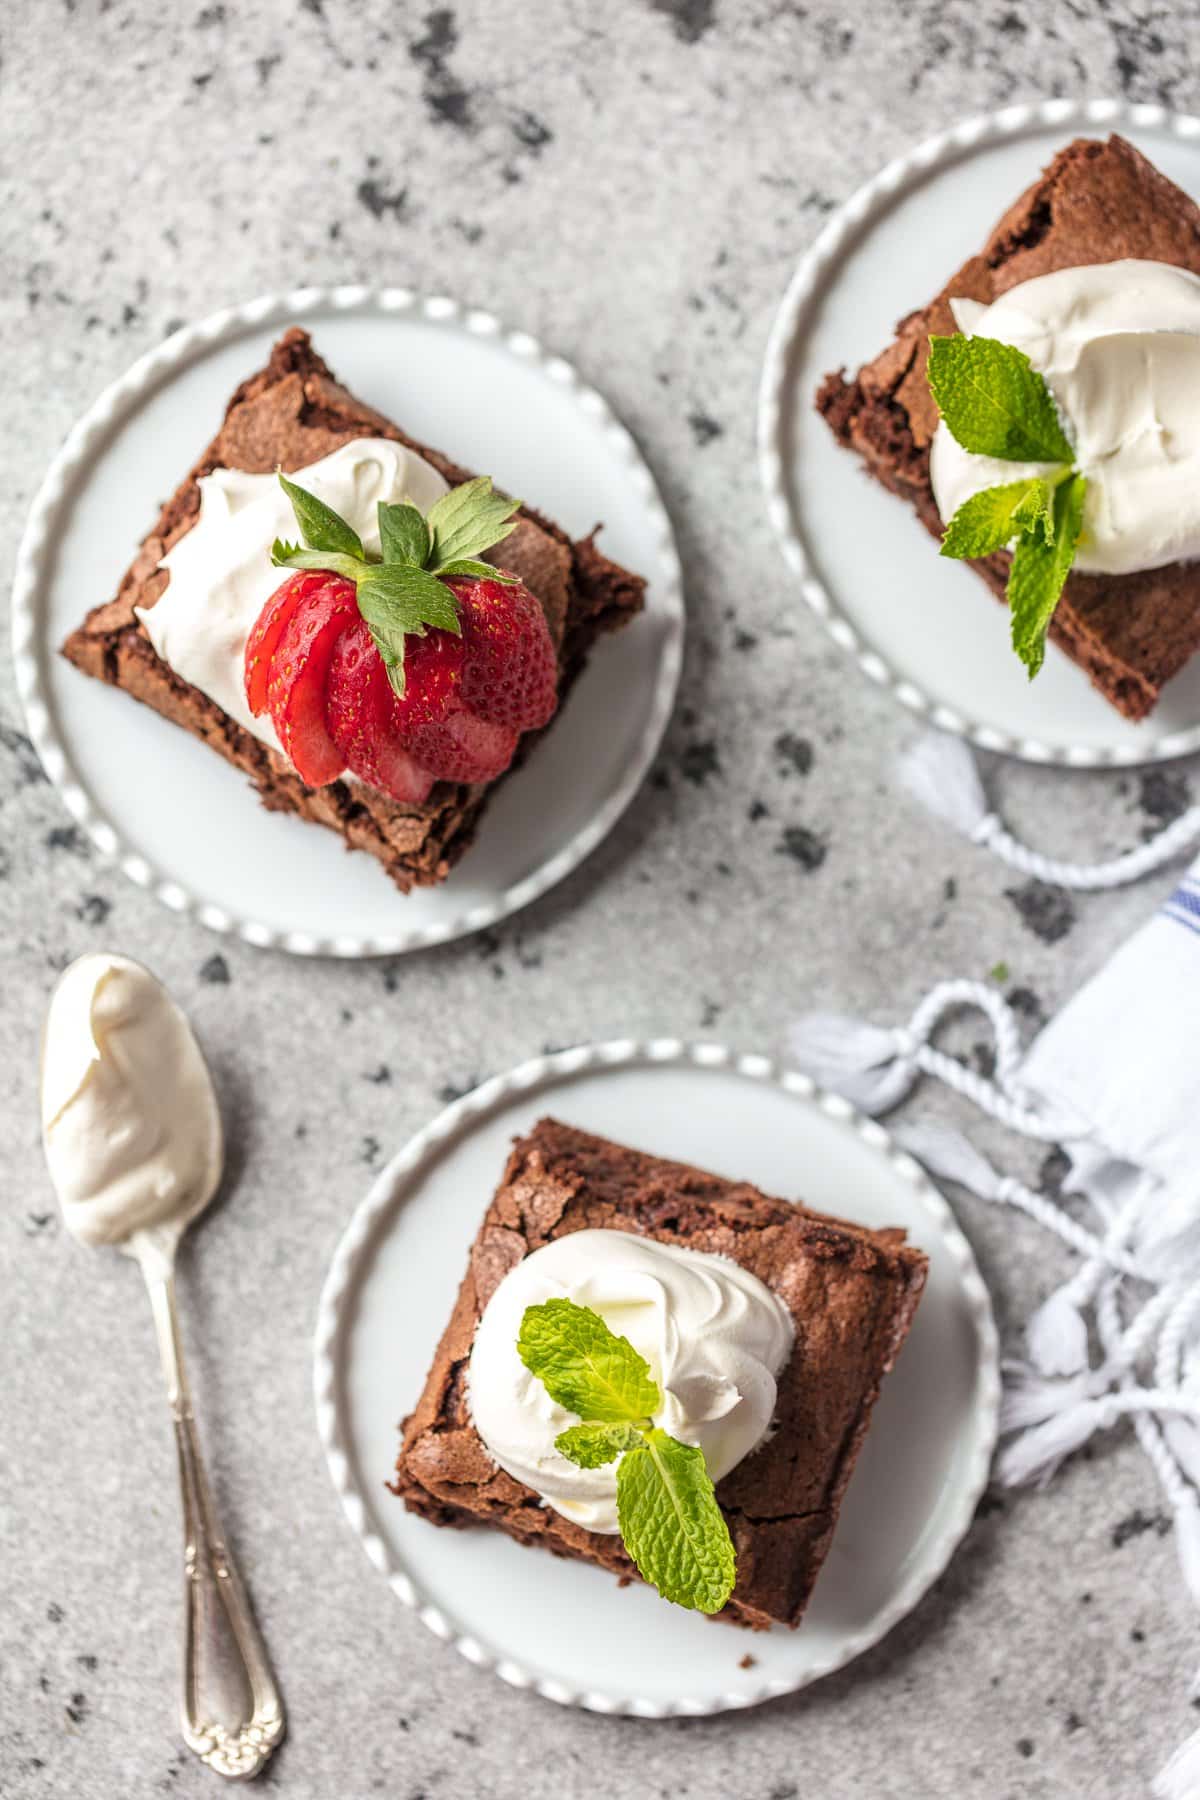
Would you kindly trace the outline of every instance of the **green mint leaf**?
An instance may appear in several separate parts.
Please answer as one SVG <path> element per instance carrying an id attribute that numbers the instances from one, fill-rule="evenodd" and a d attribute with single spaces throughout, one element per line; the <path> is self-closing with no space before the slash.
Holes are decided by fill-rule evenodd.
<path id="1" fill-rule="evenodd" d="M 390 504 L 379 502 L 377 510 L 383 560 L 384 564 L 412 565 L 421 568 L 425 565 L 431 546 L 430 532 L 422 515 L 416 507 L 408 503 Z"/>
<path id="2" fill-rule="evenodd" d="M 644 1359 L 626 1338 L 614 1334 L 596 1312 L 566 1299 L 557 1298 L 526 1308 L 520 1328 L 517 1351 L 528 1370 L 542 1381 L 552 1399 L 587 1422 L 605 1424 L 635 1423 L 649 1418 L 660 1404 L 660 1392 Z"/>
<path id="3" fill-rule="evenodd" d="M 516 525 L 515 514 L 521 503 L 493 493 L 491 478 L 484 476 L 462 484 L 436 502 L 427 515 L 426 521 L 433 539 L 431 566 L 438 571 L 447 563 L 475 557 L 504 539 Z"/>
<path id="4" fill-rule="evenodd" d="M 1006 590 L 1011 613 L 1012 643 L 1032 679 L 1039 672 L 1044 660 L 1047 629 L 1073 561 L 1081 529 L 1087 482 L 1082 475 L 1074 474 L 1060 484 L 1053 494 L 1053 541 L 1041 535 L 1022 535 L 1016 544 Z"/>
<path id="5" fill-rule="evenodd" d="M 1007 546 L 1022 531 L 1030 531 L 1050 520 L 1050 489 L 1045 479 L 1034 477 L 1008 484 L 990 487 L 969 497 L 955 512 L 944 534 L 941 555 L 957 558 L 985 557 Z"/>
<path id="6" fill-rule="evenodd" d="M 618 1522 L 625 1546 L 644 1579 L 673 1603 L 710 1614 L 719 1611 L 730 1597 L 736 1577 L 736 1559 L 733 1544 L 700 1449 L 680 1443 L 659 1428 L 646 1431 L 637 1446 L 626 1451 L 617 1467 Z"/>
<path id="7" fill-rule="evenodd" d="M 1075 454 L 1064 433 L 1049 388 L 1022 351 L 992 339 L 960 335 L 931 337 L 927 374 L 929 385 L 940 413 L 956 441 L 969 452 L 1013 461 L 1071 463 Z"/>
<path id="8" fill-rule="evenodd" d="M 1013 521 L 1026 533 L 1033 534 L 1039 531 L 1047 544 L 1053 543 L 1055 533 L 1053 507 L 1054 485 L 1040 478 L 1034 478 L 1029 484 L 1025 495 L 1017 503 L 1013 510 Z"/>
<path id="9" fill-rule="evenodd" d="M 360 538 L 339 515 L 312 494 L 293 483 L 280 470 L 278 478 L 293 507 L 302 538 L 310 550 L 338 553 L 365 560 L 365 553 Z"/>
<path id="10" fill-rule="evenodd" d="M 515 583 L 518 578 L 485 562 L 472 559 L 459 559 L 438 565 L 439 577 L 463 576 L 494 580 L 506 584 Z"/>
<path id="11" fill-rule="evenodd" d="M 604 1466 L 642 1441 L 641 1434 L 634 1424 L 581 1424 L 567 1429 L 556 1438 L 555 1447 L 564 1456 L 581 1467 L 589 1469 Z"/>

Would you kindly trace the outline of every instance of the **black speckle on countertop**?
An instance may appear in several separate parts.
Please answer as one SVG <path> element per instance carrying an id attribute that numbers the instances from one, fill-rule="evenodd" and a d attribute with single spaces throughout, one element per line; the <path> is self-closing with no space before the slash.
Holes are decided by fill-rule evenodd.
<path id="1" fill-rule="evenodd" d="M 31 742 L 27 735 L 11 727 L 0 725 L 0 748 L 16 760 L 18 785 L 23 786 L 46 782 L 47 778 Z"/>
<path id="2" fill-rule="evenodd" d="M 747 811 L 747 817 L 750 823 L 756 823 L 769 816 L 770 810 L 766 803 L 756 797 L 751 803 Z"/>
<path id="3" fill-rule="evenodd" d="M 554 135 L 551 129 L 532 111 L 526 110 L 519 113 L 512 123 L 511 128 L 513 134 L 519 142 L 536 155 L 547 145 L 553 142 Z"/>
<path id="4" fill-rule="evenodd" d="M 1016 1749 L 1022 1757 L 1028 1759 L 1033 1757 L 1035 1753 L 1035 1743 L 1030 1737 L 1020 1737 L 1016 1742 Z"/>
<path id="5" fill-rule="evenodd" d="M 369 1134 L 363 1136 L 360 1149 L 360 1160 L 369 1167 L 373 1167 L 377 1161 L 381 1150 L 380 1141 L 374 1136 Z"/>
<path id="6" fill-rule="evenodd" d="M 1156 835 L 1159 829 L 1173 822 L 1189 809 L 1191 802 L 1190 784 L 1185 774 L 1171 769 L 1152 769 L 1139 774 L 1137 805 L 1148 821 L 1143 834 L 1146 840 Z"/>
<path id="7" fill-rule="evenodd" d="M 390 213 L 395 221 L 400 221 L 404 216 L 408 199 L 408 190 L 405 185 L 389 192 L 375 176 L 367 176 L 359 182 L 355 191 L 359 202 L 377 222 Z"/>
<path id="8" fill-rule="evenodd" d="M 1046 944 L 1056 943 L 1067 935 L 1075 923 L 1076 915 L 1074 904 L 1067 890 L 1033 879 L 1019 887 L 1004 890 L 1006 896 L 1013 904 L 1026 928 Z"/>
<path id="9" fill-rule="evenodd" d="M 1056 1200 L 1062 1196 L 1071 1165 L 1069 1156 L 1061 1146 L 1054 1146 L 1047 1152 L 1042 1161 L 1039 1173 L 1038 1185 L 1041 1192 Z"/>
<path id="10" fill-rule="evenodd" d="M 436 1098 L 444 1105 L 449 1105 L 462 1098 L 479 1086 L 483 1079 L 482 1075 L 475 1074 L 468 1077 L 462 1083 L 447 1082 L 436 1090 Z"/>
<path id="11" fill-rule="evenodd" d="M 475 127 L 471 92 L 457 78 L 449 66 L 449 60 L 458 46 L 459 37 L 455 12 L 449 8 L 437 8 L 426 14 L 424 33 L 409 44 L 409 55 L 424 71 L 422 96 L 432 121 L 470 133 Z"/>
<path id="12" fill-rule="evenodd" d="M 809 828 L 801 826 L 789 826 L 784 830 L 775 852 L 792 859 L 806 872 L 814 872 L 822 866 L 827 856 L 827 843 L 823 838 Z"/>
<path id="13" fill-rule="evenodd" d="M 720 422 L 703 410 L 697 409 L 688 414 L 687 422 L 691 430 L 694 442 L 699 447 L 703 448 L 724 434 L 724 427 Z"/>
<path id="14" fill-rule="evenodd" d="M 1043 1022 L 1045 1015 L 1039 996 L 1031 987 L 1019 985 L 1010 990 L 1006 997 L 1009 1007 L 1031 1025 L 1037 1026 Z"/>
<path id="15" fill-rule="evenodd" d="M 91 854 L 91 848 L 85 836 L 75 824 L 51 828 L 44 840 L 46 848 L 54 852 L 65 852 L 87 859 Z"/>
<path id="16" fill-rule="evenodd" d="M 202 964 L 199 971 L 199 978 L 205 983 L 217 985 L 228 985 L 232 979 L 227 960 L 220 953 L 215 953 Z"/>
<path id="17" fill-rule="evenodd" d="M 650 10 L 667 17 L 671 22 L 676 37 L 684 44 L 691 45 L 697 44 L 715 24 L 715 0 L 649 0 Z"/>
<path id="18" fill-rule="evenodd" d="M 1117 1522 L 1111 1530 L 1111 1544 L 1114 1549 L 1119 1549 L 1139 1537 L 1151 1532 L 1161 1537 L 1167 1534 L 1171 1528 L 1170 1516 L 1160 1511 L 1150 1512 L 1138 1507 Z"/>
<path id="19" fill-rule="evenodd" d="M 380 1063 L 375 1070 L 364 1073 L 364 1080 L 376 1085 L 384 1085 L 391 1082 L 392 1076 L 389 1066 L 385 1063 Z"/>
<path id="20" fill-rule="evenodd" d="M 713 739 L 700 741 L 694 741 L 685 746 L 680 757 L 680 771 L 685 780 L 698 787 L 704 786 L 711 777 L 722 774 L 718 745 Z"/>
<path id="21" fill-rule="evenodd" d="M 90 893 L 82 896 L 76 910 L 77 915 L 82 922 L 97 926 L 104 924 L 112 909 L 112 902 L 103 896 L 95 893 Z"/>
<path id="22" fill-rule="evenodd" d="M 810 772 L 814 763 L 814 751 L 811 742 L 789 730 L 777 736 L 773 745 L 780 775 L 798 774 L 804 776 Z"/>

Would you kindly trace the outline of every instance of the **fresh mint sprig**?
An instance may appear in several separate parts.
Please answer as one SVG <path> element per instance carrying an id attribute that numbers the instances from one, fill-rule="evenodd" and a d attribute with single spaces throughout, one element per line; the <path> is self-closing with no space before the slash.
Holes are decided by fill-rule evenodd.
<path id="1" fill-rule="evenodd" d="M 943 421 L 958 443 L 969 452 L 1003 460 L 1048 465 L 1046 473 L 987 488 L 969 498 L 956 510 L 943 535 L 942 555 L 958 558 L 981 558 L 1012 545 L 1013 557 L 1007 587 L 1013 646 L 1032 679 L 1043 665 L 1047 630 L 1073 562 L 1080 537 L 1086 486 L 1047 384 L 1022 351 L 993 339 L 960 335 L 931 337 L 927 380 Z"/>
<path id="2" fill-rule="evenodd" d="M 616 1460 L 618 1523 L 625 1546 L 643 1578 L 671 1602 L 713 1614 L 726 1604 L 737 1576 L 734 1547 L 700 1448 L 683 1444 L 651 1423 L 662 1397 L 648 1365 L 628 1340 L 613 1333 L 597 1312 L 562 1298 L 526 1308 L 518 1337 L 518 1355 L 556 1403 L 580 1416 L 582 1422 L 563 1431 L 554 1441 L 559 1452 L 583 1468 L 598 1468 Z"/>
<path id="3" fill-rule="evenodd" d="M 410 503 L 378 503 L 381 557 L 369 553 L 348 523 L 315 495 L 292 482 L 280 470 L 278 478 L 293 507 L 303 546 L 277 539 L 270 554 L 274 565 L 290 569 L 329 571 L 354 583 L 359 607 L 397 695 L 405 694 L 405 639 L 434 629 L 461 632 L 455 596 L 445 582 L 451 577 L 473 577 L 513 582 L 512 576 L 479 559 L 480 553 L 502 541 L 514 528 L 520 503 L 495 494 L 489 477 L 478 477 L 449 491 L 424 516 Z"/>

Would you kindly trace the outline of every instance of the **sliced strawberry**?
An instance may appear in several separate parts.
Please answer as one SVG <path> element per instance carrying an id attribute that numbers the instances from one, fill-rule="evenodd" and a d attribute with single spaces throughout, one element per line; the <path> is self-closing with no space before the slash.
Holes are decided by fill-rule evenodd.
<path id="1" fill-rule="evenodd" d="M 353 584 L 339 577 L 326 576 L 318 588 L 303 595 L 280 633 L 272 658 L 268 690 L 268 708 L 283 748 L 303 780 L 311 787 L 320 787 L 338 778 L 346 762 L 325 724 L 326 686 L 335 644 L 347 627 L 360 619 Z"/>
<path id="2" fill-rule="evenodd" d="M 264 606 L 247 641 L 244 656 L 244 686 L 251 713 L 258 717 L 267 710 L 272 659 L 283 631 L 302 601 L 325 586 L 331 578 L 327 573 L 303 571 L 284 580 Z"/>
<path id="3" fill-rule="evenodd" d="M 492 781 L 509 768 L 519 740 L 519 733 L 484 721 L 466 710 L 450 713 L 441 721 L 430 721 L 403 737 L 406 747 L 442 780 L 467 783 Z"/>
<path id="4" fill-rule="evenodd" d="M 393 711 L 394 699 L 387 672 L 364 621 L 360 618 L 338 637 L 330 664 L 326 689 L 326 724 L 349 768 L 365 782 L 404 804 L 418 805 L 426 801 L 436 776 L 419 766 L 403 747 L 395 733 Z"/>
<path id="5" fill-rule="evenodd" d="M 405 693 L 393 700 L 394 729 L 400 741 L 419 762 L 443 780 L 471 783 L 491 780 L 508 768 L 516 746 L 516 734 L 473 717 L 464 704 L 465 645 L 460 635 L 434 629 L 421 636 L 410 636 L 405 643 Z"/>
<path id="6" fill-rule="evenodd" d="M 457 599 L 465 654 L 462 699 L 467 709 L 488 723 L 520 732 L 542 728 L 555 713 L 558 702 L 558 661 L 540 603 L 523 583 L 458 577 L 448 582 Z"/>

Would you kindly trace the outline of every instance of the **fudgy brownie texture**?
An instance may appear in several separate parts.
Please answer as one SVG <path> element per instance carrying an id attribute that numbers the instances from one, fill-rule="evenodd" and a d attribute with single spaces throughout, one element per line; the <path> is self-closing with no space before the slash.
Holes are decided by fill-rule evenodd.
<path id="1" fill-rule="evenodd" d="M 925 378 L 929 335 L 956 332 L 950 297 L 989 303 L 1018 283 L 1057 270 L 1131 258 L 1169 263 L 1200 274 L 1200 208 L 1123 139 L 1115 135 L 1104 141 L 1079 139 L 1064 148 L 996 226 L 981 253 L 966 262 L 929 305 L 901 320 L 893 344 L 849 380 L 841 370 L 825 377 L 815 402 L 841 443 L 857 451 L 877 480 L 911 504 L 929 531 L 940 538 L 943 528 L 929 480 L 929 447 L 939 417 Z M 1165 684 L 1200 647 L 1200 563 L 1179 563 L 1122 576 L 1071 573 L 1051 624 L 1050 636 L 1121 713 L 1135 721 L 1149 714 Z M 1011 557 L 1002 552 L 973 564 L 995 594 L 1003 599 Z"/>
<path id="2" fill-rule="evenodd" d="M 452 485 L 471 479 L 471 472 L 414 440 L 339 385 L 303 330 L 293 327 L 275 344 L 268 366 L 237 388 L 216 437 L 161 512 L 111 601 L 94 609 L 64 643 L 63 652 L 79 669 L 124 689 L 211 746 L 248 775 L 267 809 L 294 813 L 339 832 L 348 846 L 375 855 L 401 890 L 440 882 L 469 845 L 495 784 L 438 784 L 422 806 L 404 806 L 362 783 L 340 780 L 316 790 L 305 786 L 288 760 L 261 743 L 159 658 L 133 609 L 153 607 L 170 582 L 159 561 L 197 520 L 200 508 L 199 478 L 222 466 L 255 473 L 304 468 L 358 437 L 377 436 L 399 441 L 425 459 Z M 496 552 L 496 560 L 523 580 L 542 604 L 560 655 L 560 699 L 578 674 L 596 637 L 629 621 L 642 607 L 645 582 L 602 555 L 591 536 L 573 542 L 557 525 L 523 505 L 516 528 Z M 538 734 L 528 734 L 517 753 L 520 758 Z"/>
<path id="3" fill-rule="evenodd" d="M 792 1357 L 779 1378 L 775 1427 L 768 1440 L 723 1479 L 716 1490 L 734 1540 L 738 1567 L 736 1590 L 720 1617 L 755 1628 L 799 1623 L 831 1539 L 839 1507 L 885 1373 L 891 1368 L 910 1325 L 925 1279 L 928 1259 L 896 1229 L 872 1231 L 829 1218 L 739 1183 L 618 1145 L 553 1120 L 543 1120 L 515 1146 L 472 1249 L 467 1272 L 419 1402 L 405 1422 L 393 1489 L 411 1510 L 442 1526 L 490 1525 L 525 1543 L 600 1565 L 623 1578 L 637 1578 L 619 1537 L 589 1532 L 541 1503 L 537 1495 L 496 1467 L 472 1424 L 466 1385 L 468 1360 L 479 1319 L 498 1283 L 527 1253 L 581 1228 L 608 1228 L 729 1257 L 773 1289 L 792 1314 L 796 1336 Z"/>

